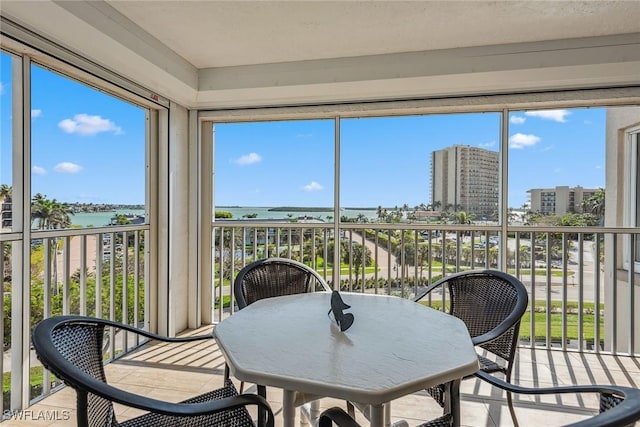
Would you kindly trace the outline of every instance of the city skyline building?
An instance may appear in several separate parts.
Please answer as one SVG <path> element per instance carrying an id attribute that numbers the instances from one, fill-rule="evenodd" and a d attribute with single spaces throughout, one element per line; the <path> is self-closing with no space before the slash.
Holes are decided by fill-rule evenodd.
<path id="1" fill-rule="evenodd" d="M 444 149 L 433 151 L 431 155 L 431 204 L 442 210 L 453 209 L 457 211 L 464 211 L 477 217 L 482 217 L 486 219 L 497 218 L 497 212 L 499 193 L 499 152 L 466 145 L 454 145 Z"/>

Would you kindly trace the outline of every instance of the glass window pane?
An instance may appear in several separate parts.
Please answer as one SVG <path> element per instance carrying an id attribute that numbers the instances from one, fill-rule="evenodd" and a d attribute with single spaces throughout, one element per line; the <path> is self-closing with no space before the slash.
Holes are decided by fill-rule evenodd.
<path id="1" fill-rule="evenodd" d="M 345 209 L 344 221 L 405 222 L 427 221 L 432 222 L 484 223 L 498 220 L 500 113 L 481 113 L 353 119 L 346 119 L 341 121 L 341 207 Z"/>
<path id="2" fill-rule="evenodd" d="M 296 221 L 308 219 L 332 222 L 334 214 L 334 120 L 301 120 L 291 121 L 215 124 L 214 203 L 217 218 L 231 215 L 231 219 L 244 219 Z"/>
<path id="3" fill-rule="evenodd" d="M 635 160 L 635 227 L 640 227 L 640 195 L 637 193 L 640 193 L 640 132 L 632 134 L 632 142 L 635 146 L 636 159 Z M 635 261 L 640 263 L 640 234 L 636 235 L 635 256 Z"/>
<path id="4" fill-rule="evenodd" d="M 114 212 L 135 215 L 130 218 L 137 221 L 144 217 L 145 207 L 145 135 L 146 131 L 145 110 L 71 79 L 36 65 L 32 66 L 32 162 L 31 169 L 34 228 L 63 228 L 73 226 L 108 226 L 114 217 Z"/>
<path id="5" fill-rule="evenodd" d="M 527 111 L 514 111 L 509 113 L 509 162 L 508 181 L 509 185 L 508 204 L 511 209 L 510 224 L 545 225 L 602 225 L 604 216 L 606 108 L 576 108 L 566 109 Z"/>
<path id="6" fill-rule="evenodd" d="M 1 222 L 0 227 L 0 232 L 6 232 L 11 231 L 12 223 L 12 197 L 11 193 L 13 184 L 12 145 L 12 134 L 13 130 L 12 121 L 13 114 L 12 91 L 12 55 L 4 52 L 0 52 L 0 218 Z"/>

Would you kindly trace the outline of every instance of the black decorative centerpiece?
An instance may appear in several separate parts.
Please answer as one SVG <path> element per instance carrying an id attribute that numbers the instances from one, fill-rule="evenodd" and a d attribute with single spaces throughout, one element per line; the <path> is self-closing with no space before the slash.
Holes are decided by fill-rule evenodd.
<path id="1" fill-rule="evenodd" d="M 343 310 L 349 309 L 351 306 L 345 303 L 337 290 L 333 290 L 331 298 L 331 308 L 328 313 L 329 315 L 332 311 L 337 324 L 342 332 L 346 331 L 354 322 L 354 315 L 351 313 L 344 313 Z"/>

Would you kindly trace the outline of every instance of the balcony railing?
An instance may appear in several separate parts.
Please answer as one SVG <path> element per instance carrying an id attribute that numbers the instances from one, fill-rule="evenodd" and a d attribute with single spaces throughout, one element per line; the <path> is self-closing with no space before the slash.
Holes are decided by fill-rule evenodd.
<path id="1" fill-rule="evenodd" d="M 500 269 L 516 276 L 525 284 L 529 292 L 530 303 L 521 325 L 521 346 L 553 348 L 597 353 L 640 354 L 637 344 L 638 298 L 634 290 L 640 283 L 632 261 L 640 234 L 638 229 L 509 226 L 505 232 L 502 227 L 487 225 L 361 224 L 275 223 L 269 222 L 216 221 L 214 225 L 213 236 L 214 270 L 213 293 L 215 300 L 214 319 L 219 321 L 234 311 L 232 279 L 243 266 L 256 259 L 272 256 L 290 257 L 314 267 L 333 288 L 339 279 L 341 290 L 390 294 L 411 299 L 430 283 L 446 275 L 468 269 Z M 340 272 L 335 274 L 333 260 L 336 241 L 340 242 Z M 605 262 L 612 267 L 613 277 L 605 278 Z"/>
<path id="2" fill-rule="evenodd" d="M 215 221 L 212 226 L 213 318 L 217 322 L 234 312 L 232 280 L 242 267 L 255 259 L 278 256 L 300 260 L 313 267 L 334 287 L 339 282 L 341 290 L 389 294 L 411 299 L 427 285 L 443 276 L 467 269 L 492 268 L 504 270 L 520 278 L 530 291 L 530 304 L 521 326 L 521 346 L 534 349 L 538 347 L 568 351 L 638 355 L 638 296 L 634 290 L 640 284 L 631 259 L 636 259 L 640 230 L 632 229 L 556 227 L 546 228 L 482 225 L 331 223 Z M 42 318 L 59 314 L 83 314 L 111 319 L 144 327 L 148 326 L 149 308 L 148 252 L 145 247 L 149 230 L 148 225 L 130 225 L 118 227 L 33 231 L 29 248 L 24 249 L 19 235 L 2 233 L 0 260 L 4 297 L 1 301 L 4 314 L 1 327 L 5 354 L 11 356 L 0 360 L 6 383 L 11 385 L 1 409 L 8 409 L 11 395 L 24 396 L 26 391 L 15 392 L 24 384 L 22 360 L 28 338 L 13 320 L 23 318 L 28 331 Z M 30 399 L 46 395 L 57 383 L 31 359 L 30 379 L 44 385 L 30 390 Z M 108 360 L 137 346 L 124 335 L 108 339 L 105 350 Z M 24 264 L 16 253 L 30 254 L 30 260 Z M 435 307 L 446 307 L 446 295 L 443 301 L 432 301 Z M 340 260 L 339 270 L 334 270 L 334 258 Z"/>
<path id="3" fill-rule="evenodd" d="M 37 322 L 52 315 L 76 314 L 100 317 L 143 327 L 148 326 L 148 270 L 147 253 L 144 242 L 148 240 L 148 225 L 131 226 L 37 231 L 31 233 L 30 247 L 25 250 L 19 236 L 6 233 L 2 235 L 0 260 L 3 291 L 2 306 L 3 315 L 0 331 L 2 335 L 4 356 L 0 361 L 0 367 L 4 375 L 5 391 L 11 383 L 10 390 L 3 393 L 2 411 L 10 407 L 20 407 L 25 395 L 30 399 L 36 399 L 49 393 L 59 382 L 37 364 L 33 352 L 25 342 L 30 340 L 30 332 Z M 107 361 L 139 344 L 123 334 L 118 336 L 107 336 L 104 349 Z M 21 360 L 30 360 L 29 381 L 32 385 L 28 391 L 21 390 L 24 368 Z M 22 253 L 30 253 L 29 259 L 24 263 Z M 30 357 L 22 357 L 28 351 Z M 24 330 L 30 331 L 28 335 L 23 334 Z M 28 269 L 25 273 L 22 264 Z"/>

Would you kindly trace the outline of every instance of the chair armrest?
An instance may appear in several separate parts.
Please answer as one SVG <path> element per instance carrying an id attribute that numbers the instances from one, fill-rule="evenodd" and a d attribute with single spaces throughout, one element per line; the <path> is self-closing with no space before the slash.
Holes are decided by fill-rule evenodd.
<path id="1" fill-rule="evenodd" d="M 609 409 L 593 417 L 570 425 L 576 427 L 626 426 L 632 424 L 636 421 L 640 420 L 640 389 L 613 385 L 578 385 L 562 386 L 542 388 L 534 388 L 524 387 L 507 382 L 483 371 L 477 371 L 474 375 L 482 380 L 487 382 L 494 386 L 509 392 L 521 394 L 531 394 L 535 395 L 546 394 L 589 393 L 598 393 L 602 396 L 603 395 L 613 396 L 622 400 L 621 402 Z"/>
<path id="2" fill-rule="evenodd" d="M 326 410 L 321 413 L 319 418 L 318 427 L 331 427 L 333 422 L 339 427 L 361 427 L 350 415 L 341 408 L 337 407 L 333 407 Z"/>
<path id="3" fill-rule="evenodd" d="M 140 335 L 150 339 L 165 342 L 176 343 L 189 342 L 201 340 L 213 339 L 213 333 L 190 336 L 178 337 L 169 337 L 157 334 L 128 325 L 104 319 L 99 319 L 86 317 L 87 321 L 92 324 L 101 324 L 105 326 L 112 327 Z M 59 316 L 62 321 L 71 319 L 75 322 L 81 323 L 84 317 L 85 316 Z"/>
<path id="4" fill-rule="evenodd" d="M 50 338 L 58 325 L 71 322 L 91 325 L 110 326 L 142 335 L 151 339 L 173 342 L 186 342 L 194 340 L 213 339 L 213 335 L 201 335 L 192 337 L 168 338 L 132 327 L 107 320 L 90 318 L 83 316 L 60 316 L 43 320 L 34 330 L 32 338 L 39 359 L 44 367 L 48 369 L 67 384 L 75 389 L 80 393 L 87 392 L 126 406 L 166 415 L 201 415 L 251 404 L 263 408 L 274 417 L 267 402 L 263 397 L 251 394 L 236 396 L 203 403 L 175 403 L 163 401 L 146 397 L 122 390 L 97 379 L 82 370 L 62 355 L 52 344 Z"/>
<path id="5" fill-rule="evenodd" d="M 426 296 L 435 289 L 442 286 L 449 278 L 451 276 L 446 276 L 428 286 L 424 291 L 413 299 L 414 302 L 418 302 L 423 298 Z"/>
<path id="6" fill-rule="evenodd" d="M 67 367 L 67 372 L 62 376 L 56 374 L 72 387 L 81 390 L 94 394 L 113 402 L 143 410 L 165 415 L 182 416 L 195 416 L 209 414 L 250 405 L 254 405 L 268 413 L 267 426 L 273 426 L 274 415 L 266 399 L 256 394 L 245 394 L 199 403 L 175 403 L 155 399 L 129 392 L 100 381 L 76 368 L 72 370 Z"/>

